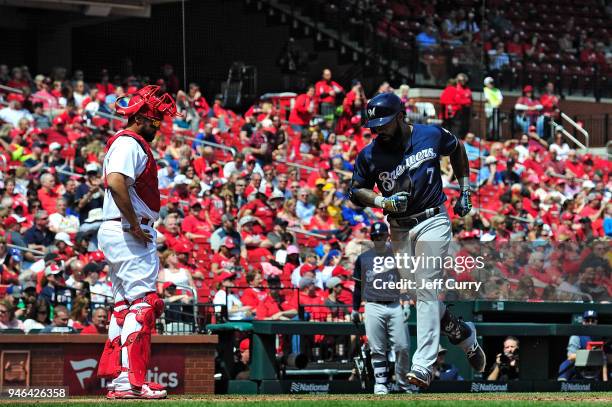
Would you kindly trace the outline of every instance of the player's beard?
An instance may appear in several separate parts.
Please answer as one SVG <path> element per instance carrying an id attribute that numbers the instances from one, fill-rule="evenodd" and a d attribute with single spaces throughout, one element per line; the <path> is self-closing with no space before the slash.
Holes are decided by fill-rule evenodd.
<path id="1" fill-rule="evenodd" d="M 387 150 L 396 150 L 400 146 L 402 138 L 402 128 L 398 124 L 393 135 L 379 133 L 378 138 L 382 147 Z"/>
<path id="2" fill-rule="evenodd" d="M 154 140 L 157 130 L 153 128 L 149 129 L 145 127 L 142 131 L 142 136 L 146 141 L 150 143 L 151 142 Z"/>

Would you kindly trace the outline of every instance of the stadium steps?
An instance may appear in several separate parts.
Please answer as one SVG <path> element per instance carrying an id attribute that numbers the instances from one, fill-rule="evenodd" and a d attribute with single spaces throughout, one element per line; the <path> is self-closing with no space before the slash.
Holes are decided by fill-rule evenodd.
<path id="1" fill-rule="evenodd" d="M 370 76 L 377 75 L 381 75 L 393 80 L 397 77 L 401 78 L 405 81 L 410 81 L 410 76 L 406 68 L 400 68 L 399 64 L 381 55 L 375 55 L 373 50 L 364 48 L 356 41 L 352 40 L 346 35 L 341 36 L 337 30 L 328 26 L 323 22 L 317 22 L 296 8 L 292 13 L 291 9 L 288 5 L 276 0 L 245 0 L 247 6 L 254 7 L 261 12 L 266 12 L 268 16 L 273 16 L 281 24 L 297 24 L 292 21 L 295 19 L 297 23 L 308 27 L 308 32 L 312 31 L 316 44 L 327 43 L 329 48 L 335 49 L 341 59 L 344 50 L 344 55 L 353 58 L 352 65 L 359 65 L 358 61 L 362 64 L 364 71 L 369 68 L 373 71 Z M 285 16 L 279 18 L 277 14 Z M 352 77 L 362 76 L 356 75 Z M 350 81 L 351 78 L 346 78 Z"/>

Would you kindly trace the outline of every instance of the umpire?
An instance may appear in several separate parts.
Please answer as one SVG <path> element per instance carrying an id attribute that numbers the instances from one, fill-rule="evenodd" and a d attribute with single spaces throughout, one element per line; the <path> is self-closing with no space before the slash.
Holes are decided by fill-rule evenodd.
<path id="1" fill-rule="evenodd" d="M 353 304 L 352 321 L 359 324 L 361 317 L 359 311 L 362 299 L 362 291 L 365 302 L 365 328 L 371 353 L 371 358 L 375 381 L 374 394 L 389 394 L 388 375 L 388 361 L 387 356 L 391 350 L 394 354 L 395 364 L 395 375 L 398 387 L 402 391 L 409 391 L 409 386 L 406 375 L 409 371 L 410 363 L 410 340 L 407 322 L 409 315 L 409 305 L 401 303 L 399 290 L 382 288 L 391 282 L 398 282 L 400 277 L 397 268 L 379 270 L 380 260 L 394 255 L 389 240 L 389 229 L 383 221 L 372 224 L 370 235 L 375 247 L 358 256 L 355 265 L 353 276 L 355 287 L 353 294 Z"/>

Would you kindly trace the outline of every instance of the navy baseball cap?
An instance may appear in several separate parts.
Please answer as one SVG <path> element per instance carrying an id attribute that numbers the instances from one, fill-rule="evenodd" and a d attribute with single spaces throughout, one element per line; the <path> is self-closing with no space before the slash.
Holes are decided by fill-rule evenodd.
<path id="1" fill-rule="evenodd" d="M 583 314 L 583 319 L 598 319 L 598 315 L 596 311 L 594 310 L 586 310 Z"/>
<path id="2" fill-rule="evenodd" d="M 393 93 L 380 93 L 367 102 L 366 112 L 367 121 L 363 127 L 372 128 L 383 126 L 389 123 L 403 109 L 402 103 L 399 97 Z"/>
<path id="3" fill-rule="evenodd" d="M 370 234 L 371 236 L 375 236 L 389 233 L 389 230 L 385 222 L 375 222 L 371 227 Z"/>

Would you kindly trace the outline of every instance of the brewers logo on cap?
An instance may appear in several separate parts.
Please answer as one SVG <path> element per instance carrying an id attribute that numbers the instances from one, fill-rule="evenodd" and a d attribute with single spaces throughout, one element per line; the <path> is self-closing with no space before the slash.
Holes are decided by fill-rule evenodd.
<path id="1" fill-rule="evenodd" d="M 389 232 L 386 223 L 382 222 L 377 222 L 372 225 L 370 233 L 372 235 L 388 234 Z"/>

